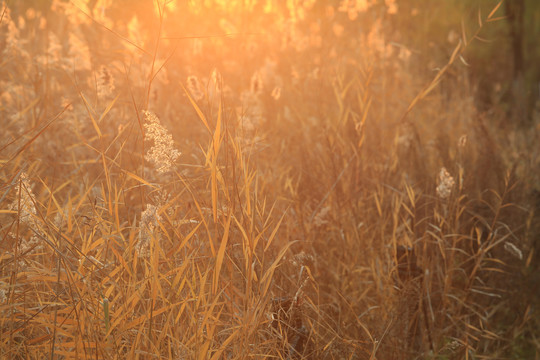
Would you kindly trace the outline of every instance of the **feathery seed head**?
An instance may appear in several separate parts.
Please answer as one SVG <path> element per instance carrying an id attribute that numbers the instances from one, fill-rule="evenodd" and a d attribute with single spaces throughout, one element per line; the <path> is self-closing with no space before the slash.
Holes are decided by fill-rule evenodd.
<path id="1" fill-rule="evenodd" d="M 0 303 L 4 303 L 7 300 L 6 293 L 5 289 L 0 289 Z"/>
<path id="2" fill-rule="evenodd" d="M 458 147 L 463 148 L 466 146 L 467 142 L 467 135 L 465 134 L 461 136 L 458 141 Z"/>
<path id="3" fill-rule="evenodd" d="M 112 95 L 115 88 L 114 83 L 114 79 L 111 74 L 105 66 L 101 66 L 98 76 L 97 88 L 98 96 L 101 97 L 108 97 Z"/>
<path id="4" fill-rule="evenodd" d="M 204 93 L 201 85 L 197 77 L 193 75 L 189 75 L 187 79 L 187 87 L 191 95 L 195 101 L 199 101 L 200 100 L 204 97 Z"/>
<path id="5" fill-rule="evenodd" d="M 437 194 L 441 199 L 445 199 L 449 197 L 452 189 L 455 184 L 455 180 L 454 179 L 447 170 L 444 167 L 440 169 L 439 175 L 439 179 L 438 183 L 439 183 L 436 189 Z"/>
<path id="6" fill-rule="evenodd" d="M 142 212 L 141 217 L 139 229 L 140 229 L 138 242 L 136 246 L 136 250 L 138 251 L 140 257 L 145 257 L 149 256 L 150 252 L 150 241 L 154 233 L 159 221 L 161 221 L 161 217 L 158 213 L 158 207 L 154 205 L 146 204 L 146 209 Z"/>
<path id="7" fill-rule="evenodd" d="M 505 250 L 512 255 L 517 258 L 521 260 L 523 259 L 523 254 L 521 250 L 511 242 L 505 242 L 504 247 Z"/>
<path id="8" fill-rule="evenodd" d="M 172 170 L 176 161 L 181 154 L 179 151 L 174 148 L 174 143 L 172 137 L 168 132 L 161 124 L 158 117 L 152 112 L 144 110 L 145 122 L 144 126 L 146 131 L 145 136 L 145 141 L 153 141 L 154 145 L 149 149 L 145 156 L 145 159 L 154 165 L 158 173 L 162 174 Z"/>
<path id="9" fill-rule="evenodd" d="M 9 209 L 17 211 L 19 214 L 19 218 L 21 222 L 33 227 L 35 224 L 35 220 L 36 210 L 34 202 L 34 197 L 29 180 L 23 171 L 20 176 L 19 180 L 15 188 L 16 190 L 16 197 L 14 201 L 10 204 Z M 20 199 L 18 198 L 20 193 Z"/>

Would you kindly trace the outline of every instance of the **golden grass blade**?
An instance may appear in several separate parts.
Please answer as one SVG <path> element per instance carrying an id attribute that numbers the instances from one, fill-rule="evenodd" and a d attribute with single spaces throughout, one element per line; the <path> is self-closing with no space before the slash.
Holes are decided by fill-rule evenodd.
<path id="1" fill-rule="evenodd" d="M 112 252 L 117 261 L 122 265 L 123 270 L 127 272 L 130 276 L 133 276 L 133 274 L 130 267 L 126 261 L 123 255 L 119 253 L 117 249 L 114 246 L 109 249 L 112 251 Z"/>
<path id="2" fill-rule="evenodd" d="M 479 27 L 482 27 L 483 25 L 481 10 L 479 7 L 478 14 L 478 21 Z"/>
<path id="3" fill-rule="evenodd" d="M 485 21 L 487 22 L 485 23 L 491 22 L 495 22 L 507 19 L 509 17 L 505 16 L 498 16 L 500 17 L 490 18 Z"/>
<path id="4" fill-rule="evenodd" d="M 203 123 L 208 131 L 211 133 L 211 130 L 209 125 L 204 114 L 191 96 L 189 92 L 184 86 L 182 83 L 180 83 L 191 104 L 195 110 L 199 118 Z"/>
<path id="5" fill-rule="evenodd" d="M 462 49 L 461 42 L 459 42 L 452 54 L 447 64 L 442 68 L 438 72 L 432 81 L 427 85 L 425 89 L 416 96 L 407 108 L 406 113 L 407 114 L 413 109 L 417 102 L 425 98 L 439 83 L 442 77 L 454 61 L 458 53 Z"/>
<path id="6" fill-rule="evenodd" d="M 232 341 L 236 339 L 237 335 L 240 331 L 240 328 L 238 328 L 232 332 L 229 336 L 221 345 L 220 349 L 214 353 L 210 360 L 215 360 L 220 359 L 220 357 L 225 349 L 227 349 L 227 348 Z"/>
<path id="7" fill-rule="evenodd" d="M 501 0 L 492 10 L 487 17 L 488 20 L 492 18 L 494 14 L 495 14 L 502 4 L 503 2 L 503 0 Z"/>
<path id="8" fill-rule="evenodd" d="M 110 111 L 120 96 L 120 94 L 118 94 L 108 105 L 103 112 L 100 117 L 98 121 L 98 123 L 102 123 L 101 122 L 104 118 Z"/>
<path id="9" fill-rule="evenodd" d="M 122 169 L 123 172 L 130 177 L 139 182 L 152 188 L 156 189 L 158 188 L 154 185 L 148 182 L 142 178 L 135 174 L 128 171 L 124 169 Z"/>
<path id="10" fill-rule="evenodd" d="M 242 235 L 242 238 L 247 242 L 245 243 L 249 243 L 249 237 L 246 231 L 246 230 L 239 220 L 235 217 L 237 216 L 232 215 L 233 219 L 234 217 L 235 222 L 238 227 L 238 231 L 239 229 Z"/>
<path id="11" fill-rule="evenodd" d="M 380 202 L 378 193 L 375 193 L 373 197 L 374 197 L 374 199 L 378 215 L 381 217 L 383 216 L 381 204 Z"/>
<path id="12" fill-rule="evenodd" d="M 92 122 L 92 124 L 97 133 L 100 139 L 103 136 L 98 124 L 93 115 L 93 113 L 92 108 L 90 104 L 87 100 L 83 93 L 79 91 L 79 94 L 83 101 L 86 107 L 87 111 L 88 114 Z"/>
<path id="13" fill-rule="evenodd" d="M 153 310 L 151 314 L 150 313 L 150 312 L 144 314 L 127 323 L 124 328 L 127 329 L 131 329 L 143 324 L 150 319 L 151 316 L 156 317 L 170 310 L 179 305 L 179 303 L 173 303 L 156 310 Z"/>
<path id="14" fill-rule="evenodd" d="M 212 212 L 214 223 L 217 223 L 218 219 L 218 196 L 217 175 L 216 176 L 217 172 L 215 161 L 212 161 L 211 172 L 211 188 L 212 208 Z"/>
<path id="15" fill-rule="evenodd" d="M 219 104 L 217 120 L 216 126 L 213 137 L 213 147 L 214 151 L 213 154 L 216 159 L 218 156 L 222 139 L 221 138 L 222 115 L 221 102 Z"/>
<path id="16" fill-rule="evenodd" d="M 264 249 L 265 253 L 266 252 L 272 243 L 279 228 L 286 214 L 286 211 L 285 211 L 279 220 L 276 226 L 269 237 L 267 241 L 267 243 Z"/>
<path id="17" fill-rule="evenodd" d="M 462 18 L 461 25 L 461 40 L 466 48 L 467 44 L 468 46 L 468 39 L 466 27 L 464 20 Z"/>
<path id="18" fill-rule="evenodd" d="M 211 175 L 211 185 L 212 207 L 214 222 L 217 222 L 218 206 L 218 176 L 219 170 L 217 164 L 218 155 L 221 142 L 221 103 L 220 107 L 215 131 L 213 137 L 213 148 L 211 153 L 211 169 L 210 167 Z"/>
<path id="19" fill-rule="evenodd" d="M 255 171 L 251 172 L 251 174 L 248 173 L 247 166 L 244 166 L 244 170 L 245 178 L 244 182 L 245 186 L 244 193 L 245 193 L 246 211 L 245 209 L 246 215 L 251 216 L 252 212 L 252 204 L 251 193 L 251 188 L 253 181 L 256 177 L 256 173 Z"/>
<path id="20" fill-rule="evenodd" d="M 260 282 L 262 286 L 260 293 L 262 297 L 266 296 L 269 288 L 272 281 L 273 275 L 281 260 L 285 255 L 288 250 L 293 244 L 298 241 L 291 241 L 286 244 L 282 249 L 271 265 L 266 271 L 263 276 Z"/>
<path id="21" fill-rule="evenodd" d="M 232 215 L 229 215 L 224 229 L 223 231 L 223 235 L 216 259 L 216 265 L 214 273 L 213 285 L 212 290 L 213 294 L 216 294 L 218 292 L 218 288 L 220 273 L 224 258 L 229 236 L 229 232 L 230 224 L 232 219 Z"/>
<path id="22" fill-rule="evenodd" d="M 204 215 L 204 213 L 199 202 L 196 197 L 188 183 L 181 177 L 179 177 L 183 184 L 189 192 L 199 215 L 202 223 L 203 223 L 208 234 L 210 233 L 208 223 Z M 216 254 L 214 245 L 210 238 L 209 239 L 209 243 L 211 248 L 212 256 L 214 256 L 214 258 Z"/>
<path id="23" fill-rule="evenodd" d="M 177 246 L 174 246 L 167 252 L 166 257 L 169 258 L 176 255 L 178 251 L 180 251 L 187 243 L 197 232 L 202 223 L 203 222 L 199 222 L 190 233 L 187 234 L 182 241 L 183 242 L 179 242 Z"/>

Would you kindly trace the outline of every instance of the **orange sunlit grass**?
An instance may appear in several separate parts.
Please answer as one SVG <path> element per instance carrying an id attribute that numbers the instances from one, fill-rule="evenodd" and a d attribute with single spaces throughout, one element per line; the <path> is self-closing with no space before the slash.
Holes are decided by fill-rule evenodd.
<path id="1" fill-rule="evenodd" d="M 534 101 L 534 70 L 520 78 L 510 70 L 511 55 L 493 57 L 494 47 L 511 49 L 517 33 L 508 30 L 512 8 L 499 1 L 441 3 L 387 0 L 325 1 L 166 1 L 56 1 L 1 2 L 0 39 L 0 128 L 0 359 L 54 359 L 444 359 L 533 358 L 540 355 L 538 300 L 531 288 L 538 265 L 538 203 L 540 154 L 536 145 L 540 118 Z"/>

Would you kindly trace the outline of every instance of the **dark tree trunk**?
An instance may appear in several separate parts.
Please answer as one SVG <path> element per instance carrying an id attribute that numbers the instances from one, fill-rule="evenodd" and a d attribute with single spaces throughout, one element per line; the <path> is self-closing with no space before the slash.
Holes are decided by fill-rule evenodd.
<path id="1" fill-rule="evenodd" d="M 512 108 L 511 115 L 514 120 L 523 123 L 525 122 L 528 116 L 526 86 L 524 79 L 524 24 L 525 4 L 525 0 L 510 0 L 505 1 L 506 11 L 509 27 L 509 31 L 513 62 L 511 87 L 512 103 Z"/>
<path id="2" fill-rule="evenodd" d="M 513 77 L 517 78 L 523 74 L 524 62 L 523 44 L 524 38 L 524 22 L 525 4 L 524 0 L 510 0 L 505 2 L 507 15 L 509 24 L 513 59 Z"/>

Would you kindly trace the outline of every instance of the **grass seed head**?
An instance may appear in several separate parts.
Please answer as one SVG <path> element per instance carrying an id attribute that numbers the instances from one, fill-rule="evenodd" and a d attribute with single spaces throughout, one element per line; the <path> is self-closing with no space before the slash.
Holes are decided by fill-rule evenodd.
<path id="1" fill-rule="evenodd" d="M 197 77 L 193 75 L 189 75 L 187 79 L 187 87 L 191 95 L 195 101 L 199 101 L 199 100 L 203 99 L 204 95 L 203 89 Z"/>
<path id="2" fill-rule="evenodd" d="M 32 227 L 35 225 L 35 220 L 36 210 L 34 202 L 35 198 L 32 191 L 30 182 L 26 174 L 22 172 L 19 180 L 16 186 L 16 197 L 14 201 L 9 205 L 9 209 L 17 211 L 19 215 L 20 222 Z M 20 193 L 20 199 L 18 198 Z"/>
<path id="3" fill-rule="evenodd" d="M 102 66 L 99 71 L 98 78 L 97 86 L 98 96 L 102 98 L 109 97 L 112 95 L 115 89 L 114 80 L 113 76 L 105 66 Z"/>
<path id="4" fill-rule="evenodd" d="M 442 199 L 446 199 L 450 196 L 452 189 L 455 184 L 455 180 L 454 179 L 447 170 L 444 167 L 440 169 L 439 176 L 439 183 L 436 189 L 437 195 Z"/>
<path id="5" fill-rule="evenodd" d="M 144 126 L 146 130 L 145 139 L 147 141 L 153 141 L 154 145 L 149 149 L 145 156 L 145 159 L 153 164 L 159 174 L 162 174 L 173 170 L 176 161 L 181 154 L 179 151 L 174 148 L 174 143 L 172 137 L 169 133 L 166 128 L 162 126 L 157 116 L 153 112 L 147 111 L 143 111 L 145 118 L 145 122 Z"/>

